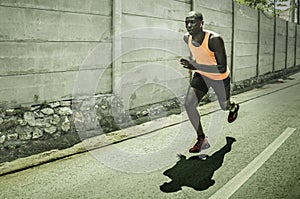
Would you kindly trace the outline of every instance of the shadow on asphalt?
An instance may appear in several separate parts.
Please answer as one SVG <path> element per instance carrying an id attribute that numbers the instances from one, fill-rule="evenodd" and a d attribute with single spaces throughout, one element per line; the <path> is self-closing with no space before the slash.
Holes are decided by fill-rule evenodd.
<path id="1" fill-rule="evenodd" d="M 227 142 L 221 149 L 210 156 L 207 155 L 205 159 L 200 159 L 199 155 L 190 157 L 189 159 L 186 159 L 186 156 L 182 155 L 179 156 L 180 160 L 177 162 L 175 166 L 165 171 L 163 174 L 167 176 L 173 180 L 169 182 L 166 182 L 160 186 L 160 190 L 167 193 L 172 192 L 180 191 L 182 186 L 187 186 L 192 188 L 198 191 L 202 191 L 207 189 L 216 182 L 212 179 L 214 172 L 222 166 L 224 160 L 225 154 L 231 151 L 232 144 L 236 141 L 235 138 L 230 137 L 226 137 Z"/>

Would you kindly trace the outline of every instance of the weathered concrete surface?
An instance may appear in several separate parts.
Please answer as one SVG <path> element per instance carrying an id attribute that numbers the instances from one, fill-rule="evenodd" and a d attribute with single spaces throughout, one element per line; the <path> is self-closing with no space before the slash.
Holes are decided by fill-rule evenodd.
<path id="1" fill-rule="evenodd" d="M 112 35 L 111 27 L 112 21 L 111 16 L 112 2 L 107 0 L 100 1 L 90 0 L 85 2 L 75 1 L 70 2 L 66 1 L 53 1 L 49 2 L 37 1 L 0 1 L 0 21 L 1 25 L 0 36 L 1 65 L 0 90 L 0 102 L 6 101 L 12 103 L 33 103 L 35 95 L 39 96 L 40 102 L 47 101 L 52 101 L 71 98 L 77 75 L 81 72 L 91 73 L 95 73 L 108 68 L 100 82 L 96 93 L 104 93 L 111 92 L 111 66 L 100 66 L 95 63 L 92 66 L 86 67 L 81 66 L 84 61 L 101 41 L 106 40 L 102 50 L 106 52 L 105 58 L 111 59 L 112 46 L 111 41 L 107 39 Z"/>
<path id="2" fill-rule="evenodd" d="M 86 144 L 85 148 L 91 148 L 104 146 L 108 143 L 119 141 L 140 134 L 146 135 L 90 151 L 90 152 L 76 155 L 26 170 L 0 177 L 1 198 L 14 198 L 18 197 L 27 198 L 138 198 L 208 198 L 247 165 L 288 127 L 297 129 L 291 136 L 235 194 L 231 198 L 297 198 L 300 194 L 297 187 L 299 183 L 298 179 L 300 174 L 298 169 L 299 161 L 299 121 L 300 96 L 298 91 L 300 87 L 300 73 L 294 75 L 289 79 L 275 82 L 239 95 L 233 96 L 233 100 L 242 104 L 237 121 L 232 124 L 225 123 L 221 134 L 215 147 L 209 152 L 210 156 L 224 145 L 224 135 L 236 138 L 237 142 L 233 144 L 231 151 L 226 154 L 222 167 L 215 171 L 213 179 L 217 182 L 208 189 L 200 192 L 184 186 L 180 192 L 166 193 L 160 191 L 159 186 L 171 180 L 162 174 L 167 168 L 171 168 L 177 160 L 176 153 L 182 153 L 187 154 L 188 146 L 182 149 L 186 143 L 193 144 L 195 136 L 191 126 L 187 120 L 185 114 L 150 122 L 142 125 L 109 134 L 104 137 L 89 140 Z M 207 131 L 214 111 L 219 110 L 218 103 L 211 103 L 200 107 L 205 131 Z M 137 174 L 130 172 L 130 168 L 122 167 L 122 164 L 107 166 L 115 161 L 120 161 L 138 170 L 143 167 L 145 172 Z M 77 146 L 66 152 L 58 151 L 50 153 L 52 157 L 59 157 L 64 153 L 69 153 L 73 150 L 81 151 L 83 147 Z M 141 155 L 147 156 L 152 153 L 156 154 L 156 159 L 145 159 L 141 162 L 137 162 L 133 157 Z M 181 129 L 188 136 L 179 143 L 172 142 Z M 31 163 L 43 155 L 27 160 Z M 175 144 L 177 149 L 171 150 L 170 143 Z M 159 167 L 151 172 L 146 168 L 154 168 L 157 164 Z M 128 152 L 134 156 L 123 156 L 124 151 Z M 116 149 L 120 149 L 119 153 L 110 153 Z M 163 164 L 166 160 L 170 160 L 169 164 Z M 168 153 L 162 153 L 164 147 Z M 23 165 L 27 162 L 19 160 Z M 43 158 L 48 158 L 45 153 Z M 221 110 L 215 113 L 223 113 Z M 104 154 L 109 156 L 100 156 Z M 3 168 L 8 166 L 2 165 Z"/>
<path id="3" fill-rule="evenodd" d="M 297 24 L 289 23 L 288 24 L 288 30 L 287 50 L 287 63 L 287 67 L 291 67 L 294 64 L 295 60 L 295 51 L 296 37 L 295 30 L 297 26 L 295 25 Z"/>
<path id="4" fill-rule="evenodd" d="M 109 0 L 100 0 L 102 1 L 94 0 L 88 0 L 83 3 L 79 0 L 75 0 L 71 2 L 67 0 L 40 1 L 36 2 L 35 0 L 21 0 L 17 1 L 5 0 L 1 0 L 0 5 L 4 6 L 13 7 L 28 8 L 33 9 L 37 9 L 53 11 L 73 12 L 78 13 L 85 14 L 106 15 L 110 15 L 111 11 L 111 1 Z"/>
<path id="5" fill-rule="evenodd" d="M 273 68 L 274 40 L 274 18 L 269 15 L 262 12 L 260 14 L 260 24 L 261 33 L 269 33 L 267 34 L 260 34 L 260 38 L 259 59 L 259 74 L 264 74 L 270 72 L 272 72 Z"/>
<path id="6" fill-rule="evenodd" d="M 297 32 L 296 30 L 297 33 L 296 38 L 297 43 L 296 41 L 297 48 L 296 51 L 296 65 L 299 65 L 300 63 L 300 47 L 299 49 L 300 43 L 300 28 L 298 25 L 296 28 Z"/>
<path id="7" fill-rule="evenodd" d="M 287 51 L 286 46 L 286 41 L 287 43 L 286 37 L 287 31 L 286 33 L 287 27 L 287 23 L 286 21 L 279 18 L 276 18 L 276 33 L 275 40 L 276 38 L 275 44 L 276 42 L 275 49 L 275 71 L 277 71 L 283 69 L 285 66 L 286 55 Z"/>

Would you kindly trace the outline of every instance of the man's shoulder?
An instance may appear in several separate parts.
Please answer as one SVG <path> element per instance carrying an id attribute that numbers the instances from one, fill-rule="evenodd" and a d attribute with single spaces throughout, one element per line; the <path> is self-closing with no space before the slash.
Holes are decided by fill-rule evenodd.
<path id="1" fill-rule="evenodd" d="M 210 30 L 206 30 L 204 31 L 210 34 L 210 39 L 215 38 L 222 38 L 220 34 Z"/>
<path id="2" fill-rule="evenodd" d="M 224 46 L 224 41 L 220 34 L 217 33 L 212 31 L 206 31 L 210 33 L 209 39 L 208 41 L 209 49 L 214 52 L 221 47 Z"/>
<path id="3" fill-rule="evenodd" d="M 211 48 L 215 48 L 212 46 L 216 46 L 215 45 L 217 46 L 225 44 L 224 43 L 223 39 L 221 35 L 215 32 L 211 31 L 205 31 L 209 33 L 210 33 L 209 38 L 209 45 Z"/>

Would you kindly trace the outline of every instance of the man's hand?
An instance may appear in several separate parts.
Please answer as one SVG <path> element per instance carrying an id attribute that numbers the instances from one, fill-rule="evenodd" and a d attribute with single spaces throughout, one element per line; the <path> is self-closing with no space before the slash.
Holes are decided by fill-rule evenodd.
<path id="1" fill-rule="evenodd" d="M 199 64 L 194 61 L 195 60 L 190 60 L 183 58 L 182 57 L 179 61 L 181 65 L 182 64 L 184 68 L 191 70 L 199 70 L 204 72 L 211 73 L 221 74 L 226 72 L 227 70 L 227 66 L 219 65 L 211 65 Z"/>
<path id="2" fill-rule="evenodd" d="M 181 65 L 183 65 L 184 68 L 192 70 L 196 70 L 196 69 L 191 63 L 189 60 L 183 58 L 182 57 L 179 61 Z"/>

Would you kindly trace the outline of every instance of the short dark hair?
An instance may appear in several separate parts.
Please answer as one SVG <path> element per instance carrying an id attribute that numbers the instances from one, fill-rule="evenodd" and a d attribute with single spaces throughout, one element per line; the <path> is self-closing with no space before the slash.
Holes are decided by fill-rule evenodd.
<path id="1" fill-rule="evenodd" d="M 189 12 L 187 17 L 192 17 L 192 16 L 196 18 L 194 19 L 199 19 L 201 22 L 203 20 L 203 16 L 202 13 L 194 11 L 191 11 Z"/>

